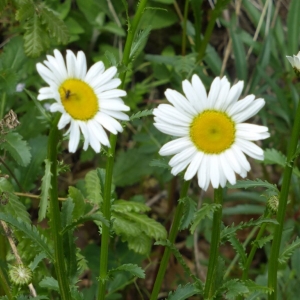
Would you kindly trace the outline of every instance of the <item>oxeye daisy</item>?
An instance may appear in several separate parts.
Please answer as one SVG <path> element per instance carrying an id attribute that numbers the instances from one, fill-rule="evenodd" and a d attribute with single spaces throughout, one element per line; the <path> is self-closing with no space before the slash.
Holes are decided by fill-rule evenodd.
<path id="1" fill-rule="evenodd" d="M 289 56 L 286 56 L 289 61 L 291 64 L 297 76 L 299 76 L 300 74 L 300 50 L 297 55 L 293 55 L 293 57 Z"/>
<path id="2" fill-rule="evenodd" d="M 238 101 L 243 89 L 243 82 L 241 81 L 231 87 L 226 77 L 214 79 L 208 95 L 203 84 L 197 75 L 193 75 L 191 82 L 184 80 L 182 86 L 185 96 L 174 90 L 166 89 L 165 96 L 171 104 L 160 104 L 154 111 L 155 126 L 162 132 L 179 138 L 165 144 L 158 153 L 163 156 L 174 155 L 168 164 L 172 167 L 172 174 L 176 175 L 186 169 L 184 179 L 189 180 L 197 174 L 199 186 L 204 190 L 208 188 L 210 181 L 214 188 L 224 187 L 227 181 L 234 185 L 236 181 L 235 172 L 244 178 L 250 169 L 250 165 L 246 158 L 245 154 L 258 160 L 263 160 L 263 150 L 252 142 L 270 137 L 267 127 L 243 122 L 255 115 L 264 105 L 265 101 L 260 98 L 255 100 L 255 95 L 249 95 Z"/>
<path id="3" fill-rule="evenodd" d="M 129 107 L 125 105 L 121 97 L 125 96 L 126 92 L 117 88 L 121 82 L 119 78 L 114 78 L 117 72 L 116 67 L 110 67 L 105 71 L 104 63 L 100 61 L 96 63 L 87 71 L 87 67 L 85 54 L 81 51 L 78 52 L 77 56 L 71 51 L 67 49 L 66 64 L 62 55 L 58 50 L 54 50 L 54 56 L 48 55 L 44 63 L 38 63 L 36 67 L 39 74 L 49 86 L 41 88 L 39 91 L 38 100 L 54 99 L 55 101 L 50 107 L 51 112 L 59 112 L 62 114 L 57 127 L 61 129 L 70 124 L 66 134 L 70 134 L 69 141 L 69 152 L 75 152 L 79 143 L 81 130 L 84 137 L 84 144 L 83 149 L 86 150 L 89 145 L 98 153 L 101 149 L 101 145 L 110 146 L 109 140 L 104 128 L 114 134 L 123 130 L 122 125 L 115 119 L 124 120 L 129 120 L 128 116 L 121 111 L 128 111 Z"/>

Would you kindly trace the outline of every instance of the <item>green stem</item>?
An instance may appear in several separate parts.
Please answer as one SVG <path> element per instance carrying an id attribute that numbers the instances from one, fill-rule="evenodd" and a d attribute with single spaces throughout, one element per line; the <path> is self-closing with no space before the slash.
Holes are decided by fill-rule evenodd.
<path id="1" fill-rule="evenodd" d="M 60 233 L 61 229 L 61 225 L 60 212 L 58 198 L 57 170 L 57 148 L 59 137 L 59 131 L 57 126 L 60 116 L 59 114 L 53 122 L 50 132 L 48 142 L 48 158 L 51 163 L 51 174 L 50 205 L 50 215 L 52 236 L 54 243 L 54 255 L 55 259 L 54 264 L 57 278 L 60 290 L 60 295 L 61 299 L 66 300 L 71 300 L 69 285 L 64 258 L 64 251 L 63 246 L 62 237 Z"/>
<path id="2" fill-rule="evenodd" d="M 171 249 L 169 248 L 165 248 L 164 254 L 160 263 L 160 266 L 155 282 L 152 292 L 150 300 L 156 300 L 158 296 L 164 277 L 165 273 L 171 253 Z M 183 201 L 179 201 L 179 203 L 176 209 L 174 219 L 170 230 L 169 237 L 169 241 L 173 244 L 174 244 L 179 228 L 182 215 L 182 210 L 183 212 L 184 205 Z M 190 181 L 184 181 L 184 182 L 181 189 L 180 198 L 181 199 L 185 198 L 190 184 Z"/>
<path id="3" fill-rule="evenodd" d="M 110 223 L 111 211 L 111 188 L 113 168 L 115 156 L 115 148 L 117 139 L 116 135 L 110 134 L 110 144 L 111 146 L 108 152 L 108 157 L 106 167 L 105 185 L 104 190 L 102 210 L 104 216 Z M 100 263 L 99 282 L 98 295 L 97 300 L 104 300 L 105 296 L 106 289 L 108 260 L 108 251 L 110 236 L 110 227 L 103 226 L 102 229 L 101 244 Z M 141 0 L 138 5 L 136 13 L 132 23 L 129 27 L 122 60 L 122 64 L 126 67 L 128 66 L 130 59 L 130 53 L 134 37 L 140 20 L 147 4 L 147 0 Z M 124 89 L 125 86 L 126 72 L 126 70 L 120 75 L 121 83 L 120 89 Z"/>
<path id="4" fill-rule="evenodd" d="M 182 37 L 182 56 L 185 56 L 186 52 L 186 38 L 187 24 L 187 20 L 189 4 L 189 0 L 186 0 L 185 2 L 183 24 L 182 23 L 183 28 Z"/>
<path id="5" fill-rule="evenodd" d="M 219 254 L 220 234 L 220 230 L 222 218 L 223 193 L 223 189 L 220 187 L 214 190 L 214 203 L 222 206 L 214 212 L 213 217 L 213 221 L 211 241 L 209 257 L 209 261 L 206 282 L 204 292 L 204 299 L 212 299 L 215 292 L 215 288 L 214 286 L 217 267 L 218 258 Z"/>
<path id="6" fill-rule="evenodd" d="M 277 279 L 278 259 L 280 248 L 283 228 L 285 217 L 288 196 L 291 177 L 293 169 L 293 156 L 295 153 L 297 147 L 300 130 L 300 106 L 298 103 L 298 107 L 295 116 L 291 139 L 289 145 L 287 152 L 287 162 L 284 170 L 282 186 L 279 198 L 279 203 L 277 215 L 277 220 L 279 224 L 275 227 L 273 243 L 272 244 L 269 263 L 268 270 L 268 285 L 273 291 L 268 297 L 269 300 L 277 300 Z"/>
<path id="7" fill-rule="evenodd" d="M 0 110 L 0 122 L 4 116 L 5 107 L 6 103 L 6 94 L 5 91 L 2 95 Z"/>
<path id="8" fill-rule="evenodd" d="M 13 297 L 11 293 L 10 288 L 5 275 L 4 274 L 3 270 L 0 264 L 0 283 L 5 293 L 5 294 L 9 300 L 13 300 Z"/>
<path id="9" fill-rule="evenodd" d="M 211 17 L 208 24 L 203 38 L 201 42 L 197 59 L 198 62 L 202 61 L 203 58 L 205 54 L 206 49 L 213 31 L 215 24 L 216 21 L 222 11 L 227 4 L 230 0 L 218 0 L 214 8 L 211 13 Z"/>

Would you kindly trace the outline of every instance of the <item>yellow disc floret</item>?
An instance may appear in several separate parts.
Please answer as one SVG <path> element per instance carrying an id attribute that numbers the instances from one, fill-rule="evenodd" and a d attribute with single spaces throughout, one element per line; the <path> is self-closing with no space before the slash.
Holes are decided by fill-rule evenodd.
<path id="1" fill-rule="evenodd" d="M 63 82 L 59 88 L 59 92 L 62 104 L 67 112 L 73 119 L 78 120 L 86 121 L 93 118 L 99 110 L 98 100 L 92 88 L 85 82 L 81 80 L 77 79 L 68 79 Z"/>
<path id="2" fill-rule="evenodd" d="M 231 147 L 234 142 L 235 138 L 235 124 L 233 121 L 226 113 L 214 110 L 206 110 L 201 113 L 195 117 L 190 127 L 190 135 L 191 139 L 197 148 L 201 151 L 208 154 L 217 154 L 221 153 L 227 149 Z"/>

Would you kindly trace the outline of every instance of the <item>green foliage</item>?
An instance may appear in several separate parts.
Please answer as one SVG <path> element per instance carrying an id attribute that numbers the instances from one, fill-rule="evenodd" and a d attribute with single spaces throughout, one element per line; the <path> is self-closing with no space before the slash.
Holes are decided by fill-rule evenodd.
<path id="1" fill-rule="evenodd" d="M 40 282 L 39 284 L 41 287 L 56 291 L 59 291 L 59 288 L 57 280 L 52 277 L 44 277 Z"/>
<path id="2" fill-rule="evenodd" d="M 42 179 L 41 192 L 39 207 L 40 207 L 39 212 L 38 221 L 40 222 L 45 218 L 47 209 L 48 203 L 49 192 L 52 187 L 51 186 L 51 178 L 52 176 L 50 168 L 51 168 L 51 163 L 47 158 L 45 161 L 45 173 Z"/>
<path id="3" fill-rule="evenodd" d="M 220 204 L 210 203 L 211 204 L 204 203 L 202 206 L 194 215 L 193 223 L 190 229 L 191 232 L 193 233 L 198 225 L 204 218 L 209 217 L 207 218 L 212 218 L 212 213 L 221 208 L 221 206 Z"/>
<path id="4" fill-rule="evenodd" d="M 151 26 L 147 26 L 145 29 L 145 30 L 140 31 L 140 33 L 136 36 L 135 40 L 132 45 L 130 53 L 130 57 L 131 61 L 142 51 L 145 46 L 146 43 L 151 30 Z M 129 119 L 132 120 L 132 117 Z"/>
<path id="5" fill-rule="evenodd" d="M 1 143 L 0 145 L 0 149 L 6 150 L 17 163 L 22 166 L 26 166 L 30 163 L 31 157 L 31 156 L 27 142 L 23 140 L 21 135 L 15 132 L 9 132 L 5 137 L 5 142 Z"/>
<path id="6" fill-rule="evenodd" d="M 221 291 L 226 293 L 225 295 L 225 299 L 235 299 L 238 297 L 236 296 L 242 295 L 246 293 L 248 293 L 249 290 L 248 289 L 241 281 L 237 279 L 233 279 L 225 282 L 218 292 L 220 293 Z"/>
<path id="7" fill-rule="evenodd" d="M 183 230 L 183 229 L 187 229 L 190 225 L 194 217 L 194 215 L 196 211 L 196 202 L 192 199 L 189 197 L 185 197 L 184 199 L 180 199 L 180 201 L 184 203 L 184 207 L 183 214 L 181 221 L 180 229 Z"/>
<path id="8" fill-rule="evenodd" d="M 228 188 L 243 188 L 248 189 L 246 188 L 261 187 L 266 188 L 266 189 L 277 193 L 278 194 L 279 192 L 276 186 L 277 185 L 271 184 L 269 182 L 261 180 L 262 179 L 257 179 L 255 180 L 241 180 L 237 181 L 235 185 L 227 184 Z"/>
<path id="9" fill-rule="evenodd" d="M 151 110 L 146 110 L 140 111 L 134 114 L 130 117 L 130 121 L 133 121 L 131 120 L 142 118 L 153 114 L 153 109 L 149 109 Z"/>
<path id="10" fill-rule="evenodd" d="M 264 163 L 267 164 L 277 164 L 283 167 L 285 166 L 286 162 L 286 156 L 284 155 L 279 151 L 273 148 L 274 149 L 265 149 L 264 152 Z"/>
<path id="11" fill-rule="evenodd" d="M 112 269 L 109 271 L 109 275 L 113 274 L 114 272 L 123 271 L 129 272 L 131 275 L 140 278 L 145 278 L 145 273 L 142 268 L 134 264 L 124 264 L 114 269 Z"/>
<path id="12" fill-rule="evenodd" d="M 102 201 L 102 193 L 101 189 L 100 180 L 98 176 L 97 170 L 93 170 L 89 172 L 88 172 L 86 176 L 85 177 L 85 185 L 87 193 L 88 199 L 90 201 L 97 205 L 100 205 Z"/>
<path id="13" fill-rule="evenodd" d="M 242 265 L 245 265 L 247 258 L 244 246 L 242 245 L 238 239 L 235 234 L 233 234 L 229 237 L 229 241 L 232 246 L 239 255 L 239 256 L 241 260 Z"/>
<path id="14" fill-rule="evenodd" d="M 290 258 L 295 251 L 296 249 L 300 247 L 300 239 L 298 236 L 291 244 L 286 246 L 280 254 L 278 258 L 278 260 L 279 264 L 283 265 L 287 263 Z"/>
<path id="15" fill-rule="evenodd" d="M 182 300 L 187 299 L 192 296 L 199 293 L 199 290 L 192 284 L 189 283 L 183 286 L 179 285 L 175 291 L 169 293 L 167 300 Z"/>

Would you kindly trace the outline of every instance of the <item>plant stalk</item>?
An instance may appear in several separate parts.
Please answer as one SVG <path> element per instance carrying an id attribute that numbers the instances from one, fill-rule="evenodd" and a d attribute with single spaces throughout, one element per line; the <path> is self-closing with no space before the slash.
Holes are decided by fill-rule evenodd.
<path id="1" fill-rule="evenodd" d="M 287 162 L 284 170 L 282 186 L 279 198 L 279 203 L 277 215 L 277 220 L 279 224 L 275 227 L 273 243 L 272 244 L 269 263 L 268 270 L 268 287 L 273 290 L 268 297 L 269 300 L 277 300 L 277 281 L 278 259 L 280 248 L 283 228 L 285 217 L 287 203 L 292 172 L 293 170 L 293 157 L 296 151 L 300 132 L 300 105 L 298 104 L 297 110 L 295 116 L 291 139 L 288 147 L 287 154 Z"/>
<path id="2" fill-rule="evenodd" d="M 209 257 L 208 271 L 205 285 L 204 294 L 204 299 L 212 299 L 215 292 L 215 286 L 214 286 L 217 267 L 218 258 L 219 254 L 220 234 L 222 217 L 223 193 L 223 189 L 220 187 L 214 190 L 214 203 L 222 206 L 214 212 L 213 217 L 213 221 L 211 241 Z"/>
<path id="3" fill-rule="evenodd" d="M 116 135 L 110 134 L 110 144 L 111 146 L 108 152 L 108 157 L 106 167 L 105 185 L 104 190 L 102 210 L 104 217 L 108 220 L 110 225 L 111 211 L 111 189 L 113 170 L 115 155 L 115 149 L 116 145 L 117 137 Z M 106 291 L 108 259 L 108 251 L 110 236 L 110 227 L 106 227 L 105 224 L 102 228 L 101 244 L 100 263 L 99 282 L 98 295 L 97 300 L 104 300 Z M 128 32 L 123 54 L 122 63 L 123 66 L 127 67 L 130 61 L 130 53 L 135 34 L 139 23 L 146 6 L 148 0 L 141 0 L 138 5 L 137 10 L 131 25 L 129 25 Z M 121 83 L 120 89 L 124 89 L 125 85 L 126 74 L 126 70 L 120 75 Z"/>
<path id="4" fill-rule="evenodd" d="M 66 267 L 64 257 L 64 253 L 62 237 L 60 233 L 61 231 L 61 225 L 60 212 L 58 198 L 57 170 L 57 147 L 59 139 L 59 131 L 57 126 L 60 116 L 59 114 L 54 120 L 51 126 L 48 142 L 48 158 L 51 163 L 51 174 L 50 205 L 50 212 L 51 228 L 52 236 L 54 243 L 54 255 L 55 259 L 54 263 L 57 279 L 59 286 L 61 299 L 66 300 L 72 300 L 70 290 L 68 279 L 66 271 Z"/>
<path id="5" fill-rule="evenodd" d="M 166 247 L 164 253 L 164 254 L 160 263 L 160 266 L 155 282 L 152 292 L 150 300 L 156 300 L 158 296 L 164 277 L 165 273 L 171 253 L 171 249 Z M 181 201 L 179 201 L 178 205 L 175 211 L 175 215 L 174 218 L 169 235 L 169 241 L 173 244 L 174 244 L 179 228 L 182 215 L 182 212 L 184 207 L 184 203 Z M 181 189 L 180 198 L 181 199 L 185 198 L 190 184 L 190 181 L 184 181 L 184 182 Z"/>

